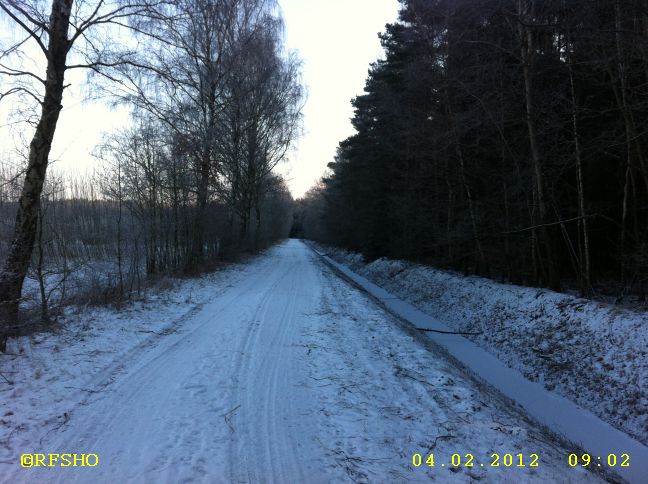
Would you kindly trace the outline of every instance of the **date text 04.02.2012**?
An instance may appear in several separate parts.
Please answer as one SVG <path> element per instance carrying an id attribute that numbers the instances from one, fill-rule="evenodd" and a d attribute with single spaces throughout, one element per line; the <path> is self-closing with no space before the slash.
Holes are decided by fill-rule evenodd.
<path id="1" fill-rule="evenodd" d="M 422 455 L 417 453 L 412 456 L 411 462 L 414 467 L 419 467 L 423 465 L 430 467 L 539 467 L 539 458 L 538 454 L 527 454 L 493 453 L 489 456 L 481 461 L 476 460 L 475 455 L 470 453 L 462 454 L 455 453 L 445 459 L 441 459 L 433 454 Z"/>

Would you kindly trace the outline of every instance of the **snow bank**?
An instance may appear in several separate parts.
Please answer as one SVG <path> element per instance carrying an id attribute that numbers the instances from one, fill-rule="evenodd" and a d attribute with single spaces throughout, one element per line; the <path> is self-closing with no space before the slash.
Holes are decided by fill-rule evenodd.
<path id="1" fill-rule="evenodd" d="M 326 247 L 327 254 L 376 284 L 457 331 L 483 333 L 478 336 L 470 336 L 471 340 L 529 379 L 589 410 L 603 420 L 632 436 L 644 444 L 648 444 L 648 395 L 646 391 L 648 380 L 648 314 L 623 310 L 612 306 L 546 290 L 503 284 L 479 277 L 469 277 L 403 261 L 382 259 L 366 264 L 360 255 Z"/>

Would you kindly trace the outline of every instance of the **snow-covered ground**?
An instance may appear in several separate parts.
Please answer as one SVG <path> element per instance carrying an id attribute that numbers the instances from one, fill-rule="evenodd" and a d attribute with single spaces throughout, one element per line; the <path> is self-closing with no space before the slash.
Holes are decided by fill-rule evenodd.
<path id="1" fill-rule="evenodd" d="M 50 309 L 68 304 L 72 300 L 85 300 L 94 299 L 99 302 L 103 293 L 113 291 L 118 285 L 119 277 L 117 263 L 111 260 L 93 259 L 82 259 L 76 260 L 70 259 L 65 268 L 62 262 L 47 264 L 44 269 L 44 283 Z M 28 311 L 40 308 L 41 298 L 39 284 L 35 271 L 29 271 L 23 285 L 21 309 Z M 124 278 L 126 279 L 130 267 L 124 269 Z M 144 274 L 143 267 L 140 274 Z"/>
<path id="2" fill-rule="evenodd" d="M 1 380 L 0 475 L 4 482 L 276 482 L 280 483 L 359 482 L 601 482 L 598 476 L 580 467 L 569 467 L 567 457 L 571 451 L 539 428 L 503 398 L 452 365 L 433 344 L 385 312 L 366 295 L 337 276 L 300 241 L 287 241 L 249 262 L 194 281 L 184 281 L 175 290 L 127 311 L 95 310 L 69 314 L 61 332 L 10 340 L 9 355 L 0 356 L 0 370 L 13 384 Z M 20 468 L 20 453 L 93 453 L 99 456 L 98 467 Z M 505 467 L 503 454 L 521 455 L 525 467 Z M 451 467 L 453 453 L 465 463 L 474 455 L 473 466 Z M 420 468 L 411 464 L 414 453 L 424 456 Z M 427 467 L 424 460 L 433 452 L 436 466 Z M 494 454 L 500 454 L 500 467 L 490 467 Z M 529 465 L 537 453 L 538 467 Z"/>
<path id="3" fill-rule="evenodd" d="M 527 379 L 543 384 L 547 389 L 565 397 L 586 408 L 603 420 L 627 433 L 646 445 L 648 440 L 648 313 L 631 311 L 604 304 L 546 290 L 503 284 L 479 277 L 469 277 L 408 262 L 382 259 L 366 264 L 360 255 L 326 247 L 327 253 L 359 274 L 457 331 L 482 334 L 468 337 L 512 368 L 519 370 Z"/>

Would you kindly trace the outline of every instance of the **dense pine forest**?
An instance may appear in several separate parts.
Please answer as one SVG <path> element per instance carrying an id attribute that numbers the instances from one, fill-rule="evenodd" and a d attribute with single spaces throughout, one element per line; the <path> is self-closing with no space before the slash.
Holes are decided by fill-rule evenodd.
<path id="1" fill-rule="evenodd" d="M 399 21 L 388 26 L 381 37 L 385 56 L 371 66 L 364 93 L 353 100 L 355 134 L 342 142 L 328 174 L 301 200 L 295 233 L 363 253 L 368 260 L 380 257 L 401 258 L 524 284 L 579 290 L 584 296 L 609 288 L 619 297 L 631 291 L 642 299 L 648 274 L 648 232 L 646 228 L 648 193 L 648 3 L 644 0 L 403 0 Z"/>

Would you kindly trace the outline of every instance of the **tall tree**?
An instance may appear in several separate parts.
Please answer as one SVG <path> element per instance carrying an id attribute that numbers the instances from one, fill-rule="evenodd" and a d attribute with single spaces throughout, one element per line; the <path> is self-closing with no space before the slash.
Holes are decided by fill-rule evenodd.
<path id="1" fill-rule="evenodd" d="M 0 276 L 0 319 L 5 328 L 11 324 L 17 313 L 23 284 L 31 259 L 37 227 L 40 198 L 47 171 L 50 151 L 62 106 L 66 71 L 78 68 L 100 69 L 130 62 L 129 52 L 111 47 L 105 31 L 111 27 L 128 28 L 130 17 L 151 15 L 161 1 L 131 0 L 88 2 L 68 0 L 52 0 L 48 15 L 42 2 L 34 0 L 9 0 L 0 4 L 1 12 L 20 34 L 13 44 L 0 47 L 0 74 L 15 81 L 14 85 L 0 95 L 0 99 L 12 95 L 28 96 L 39 103 L 40 113 L 29 149 L 28 161 L 18 208 L 12 244 Z M 23 69 L 16 60 L 24 56 L 27 49 L 38 52 L 44 65 L 44 78 L 40 73 Z"/>

